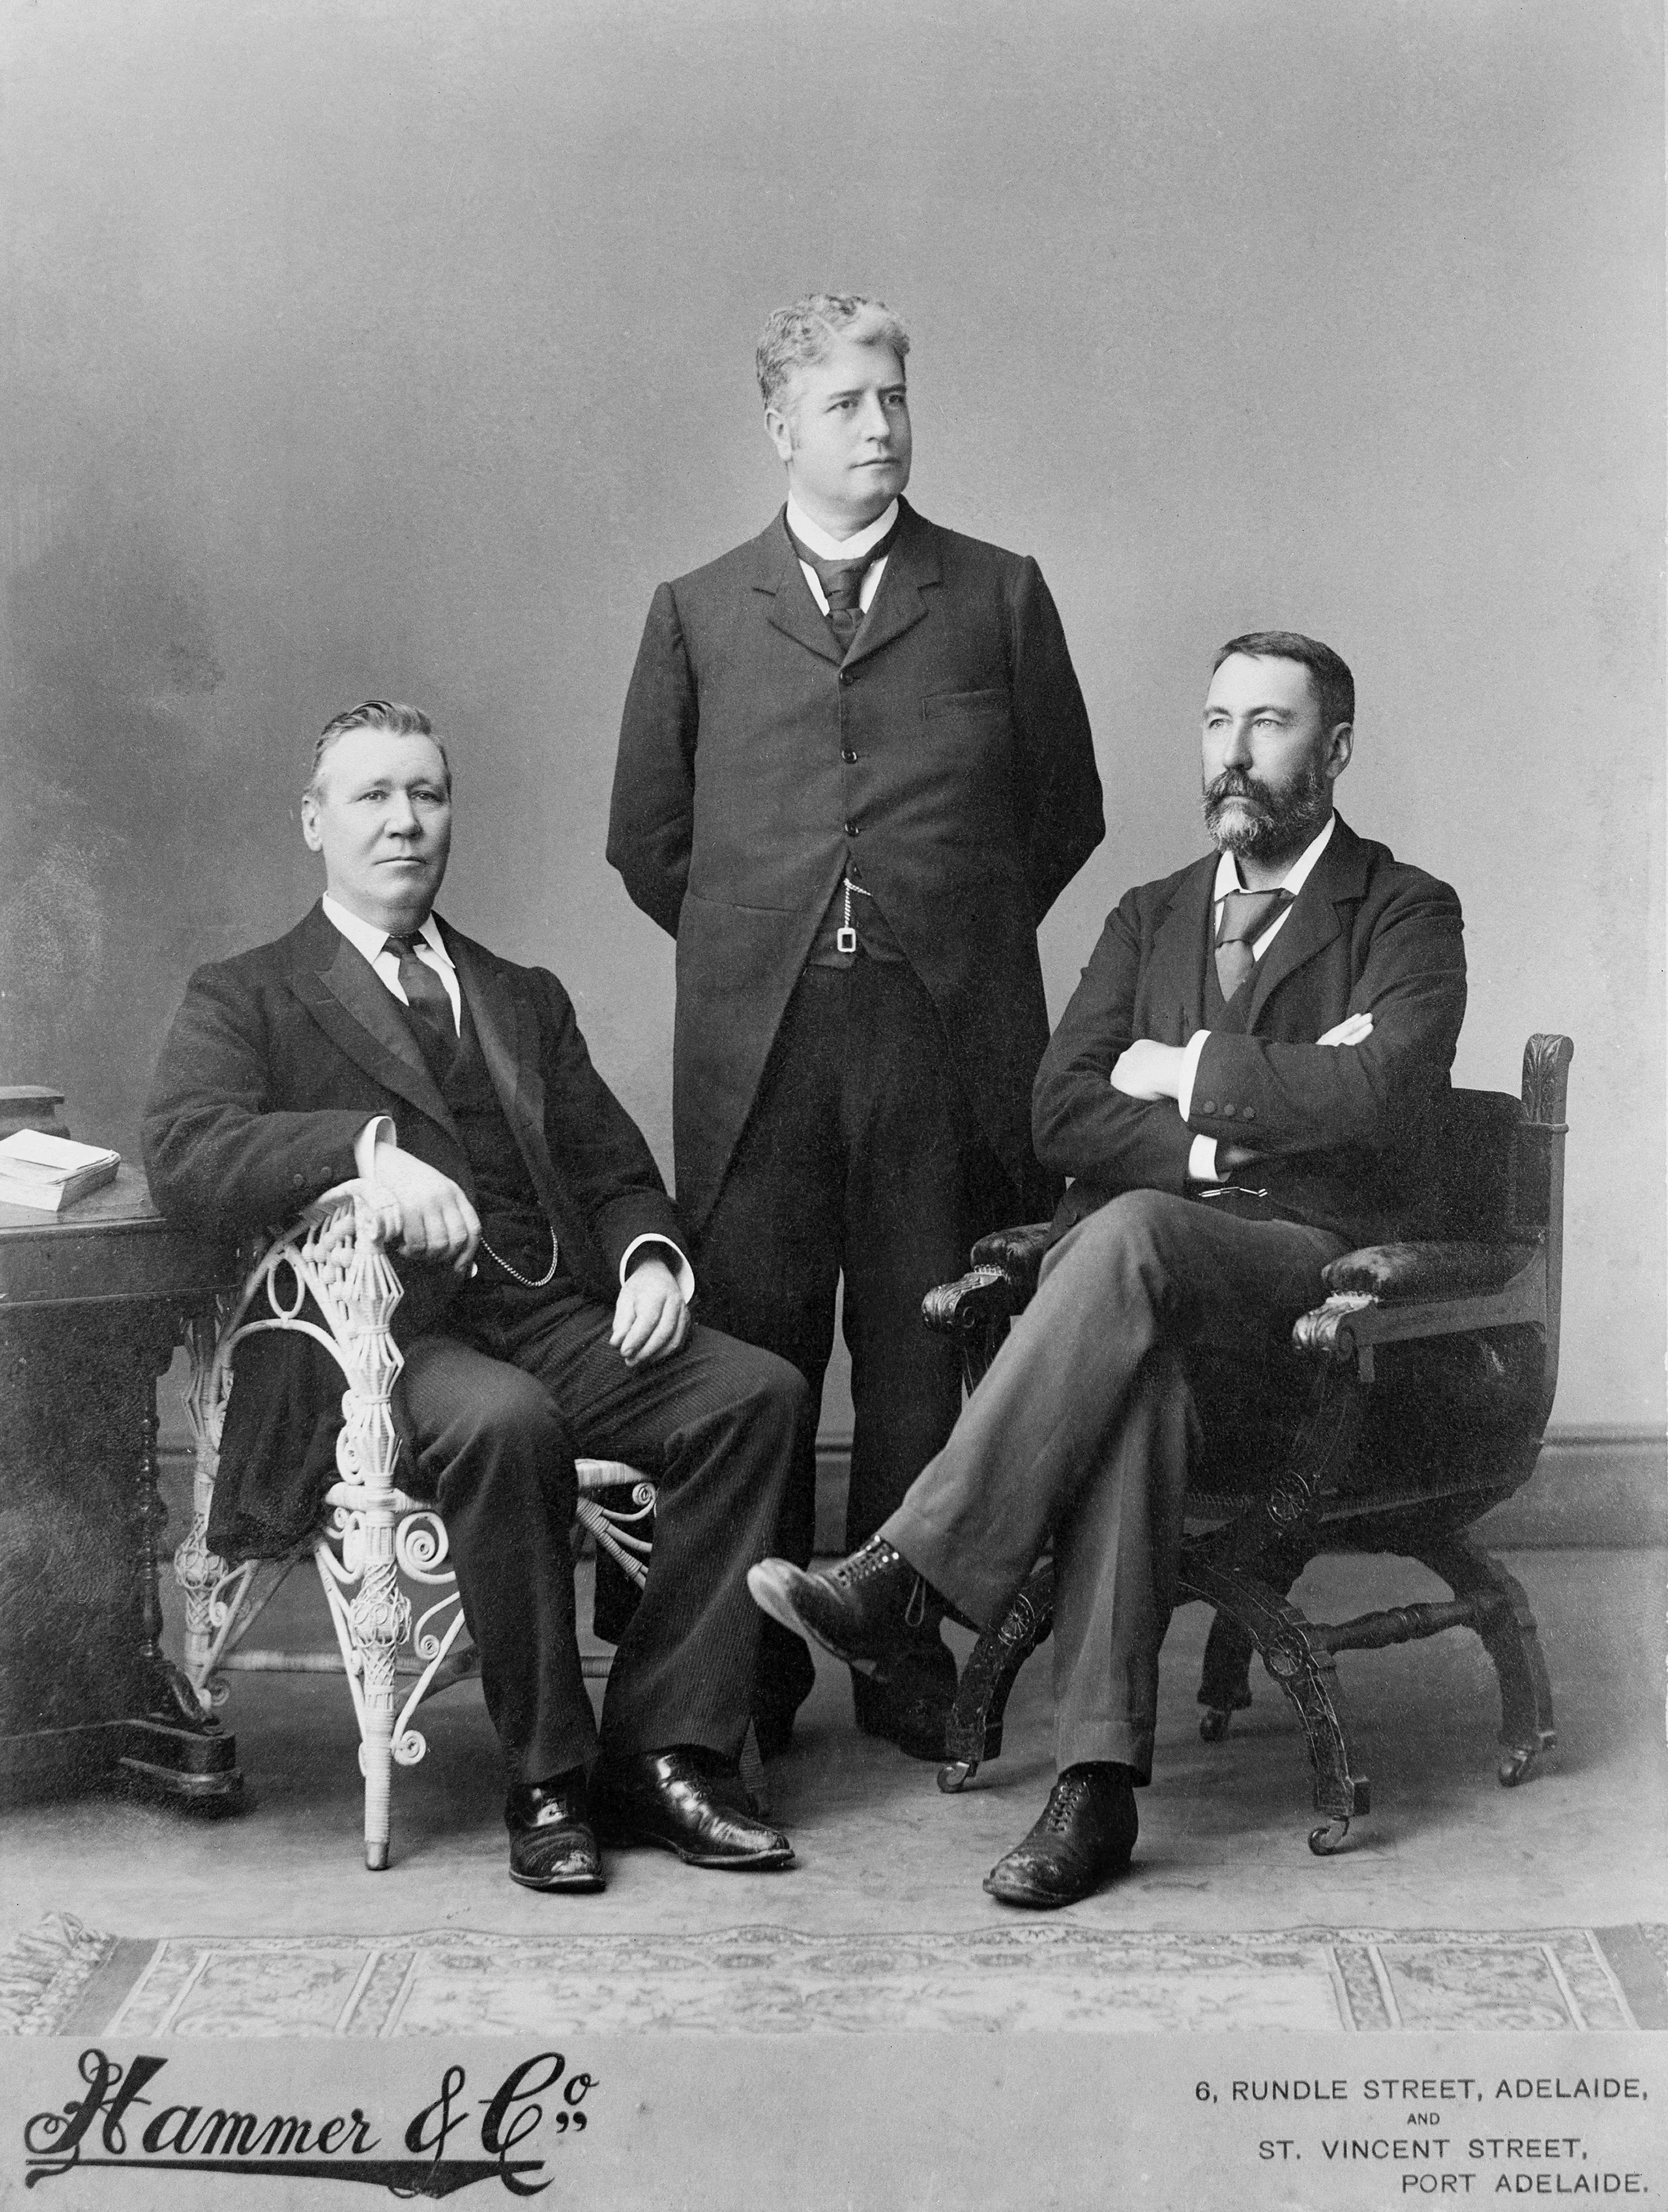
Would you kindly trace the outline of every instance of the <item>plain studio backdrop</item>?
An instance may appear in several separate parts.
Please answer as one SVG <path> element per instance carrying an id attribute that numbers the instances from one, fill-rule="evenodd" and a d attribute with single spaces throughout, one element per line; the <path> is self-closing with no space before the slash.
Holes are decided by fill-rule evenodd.
<path id="1" fill-rule="evenodd" d="M 1528 1031 L 1574 1035 L 1565 1347 L 1563 1424 L 1652 1422 L 1662 1376 L 1661 60 L 1658 9 L 1644 0 L 1062 0 L 896 7 L 883 0 L 9 0 L 3 11 L 5 635 L 0 839 L 0 1081 L 53 1081 L 70 1094 L 76 1133 L 130 1152 L 160 1036 L 192 967 L 288 929 L 316 888 L 296 819 L 308 741 L 329 714 L 370 693 L 421 702 L 452 738 L 460 814 L 443 913 L 507 955 L 554 965 L 572 989 L 595 1054 L 669 1170 L 672 950 L 604 866 L 603 840 L 619 711 L 652 587 L 759 530 L 781 497 L 751 375 L 752 341 L 772 306 L 818 286 L 878 293 L 911 328 L 917 504 L 930 518 L 1038 556 L 1058 601 L 1095 728 L 1110 834 L 1042 932 L 1055 1013 L 1115 897 L 1199 852 L 1197 718 L 1213 647 L 1237 630 L 1289 625 L 1336 644 L 1358 676 L 1360 738 L 1341 801 L 1354 826 L 1455 884 L 1466 906 L 1472 997 L 1456 1079 L 1513 1091 Z"/>

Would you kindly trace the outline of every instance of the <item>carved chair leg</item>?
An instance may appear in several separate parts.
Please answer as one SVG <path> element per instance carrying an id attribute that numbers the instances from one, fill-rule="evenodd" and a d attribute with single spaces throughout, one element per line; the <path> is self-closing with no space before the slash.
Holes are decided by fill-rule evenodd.
<path id="1" fill-rule="evenodd" d="M 1197 1700 L 1204 1710 L 1198 1726 L 1202 1741 L 1218 1742 L 1227 1736 L 1233 1712 L 1248 1708 L 1253 1701 L 1249 1680 L 1251 1662 L 1256 1649 L 1254 1638 L 1232 1616 L 1219 1611 L 1214 1615 L 1207 1640 Z M 1272 1544 L 1257 1562 L 1259 1579 L 1278 1596 L 1284 1599 L 1301 1576 L 1310 1555 L 1307 1546 Z"/>
<path id="2" fill-rule="evenodd" d="M 1343 1702 L 1332 1656 L 1297 1609 L 1246 1568 L 1212 1560 L 1198 1545 L 1186 1548 L 1178 1580 L 1181 1595 L 1203 1600 L 1229 1618 L 1253 1644 L 1271 1675 L 1285 1692 L 1302 1727 L 1314 1773 L 1314 1808 L 1328 1816 L 1327 1824 L 1310 1832 L 1309 1846 L 1319 1855 L 1329 1855 L 1341 1846 L 1352 1820 L 1371 1809 L 1368 1778 L 1353 1771 Z"/>
<path id="3" fill-rule="evenodd" d="M 1555 1747 L 1556 1740 L 1550 1684 L 1534 1616 L 1519 1583 L 1467 1533 L 1457 1532 L 1421 1542 L 1414 1556 L 1448 1583 L 1456 1599 L 1479 1601 L 1477 1632 L 1495 1669 L 1501 1692 L 1502 1723 L 1499 1740 L 1508 1753 L 1496 1771 L 1501 1786 L 1512 1787 L 1526 1777 L 1539 1757 Z"/>
<path id="4" fill-rule="evenodd" d="M 1021 1667 L 1052 1632 L 1053 1568 L 1052 1560 L 1041 1561 L 1011 1601 L 1001 1622 L 981 1637 L 961 1674 L 954 1708 L 946 1727 L 947 1761 L 937 1775 L 938 1789 L 949 1795 L 961 1790 L 983 1761 L 1000 1755 L 1005 1705 Z"/>

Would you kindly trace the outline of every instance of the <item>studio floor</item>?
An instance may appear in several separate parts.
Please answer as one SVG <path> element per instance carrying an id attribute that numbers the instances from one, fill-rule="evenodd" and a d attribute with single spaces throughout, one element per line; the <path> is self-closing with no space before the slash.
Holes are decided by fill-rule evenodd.
<path id="1" fill-rule="evenodd" d="M 367 1988 L 406 1939 L 450 1942 L 482 1973 L 561 1940 L 573 1964 L 624 1974 L 646 1937 L 658 1943 L 654 2019 L 701 2025 L 717 1969 L 737 2003 L 780 2007 L 780 1982 L 796 1985 L 798 2025 L 816 2025 L 817 1988 L 850 2007 L 827 1979 L 831 1938 L 871 2010 L 887 1974 L 919 1991 L 938 1982 L 950 2013 L 986 2001 L 955 1990 L 956 1968 L 1000 1954 L 1033 1975 L 1014 2002 L 1036 2025 L 1071 2020 L 1095 1959 L 1143 1970 L 1149 1987 L 1129 2025 L 1169 2004 L 1168 2023 L 1327 2025 L 1325 1992 L 1298 1988 L 1308 1966 L 1341 1990 L 1352 1957 L 1387 1990 L 1386 1942 L 1426 1947 L 1402 1977 L 1477 1987 L 1482 1943 L 1550 1930 L 1600 1931 L 1592 1988 L 1611 1977 L 1598 2011 L 1579 1991 L 1587 1965 L 1537 1948 L 1535 1973 L 1568 1993 L 1575 2024 L 1656 2026 L 1663 1972 L 1628 1933 L 1667 1922 L 1668 1782 L 1660 1709 L 1663 1553 L 1548 1549 L 1511 1556 L 1538 1618 L 1554 1690 L 1560 1747 L 1532 1782 L 1507 1791 L 1495 1782 L 1497 1706 L 1492 1674 L 1475 1638 L 1459 1633 L 1339 1662 L 1374 1801 L 1339 1856 L 1311 1856 L 1309 1775 L 1296 1721 L 1265 1676 L 1224 1743 L 1201 1743 L 1194 1693 L 1208 1616 L 1196 1606 L 1178 1613 L 1166 1649 L 1158 1754 L 1130 1876 L 1064 1915 L 1016 1916 L 982 1894 L 981 1876 L 1040 1809 L 1051 1776 L 1048 1653 L 1031 1662 L 1010 1705 L 1005 1752 L 956 1797 L 939 1793 L 933 1768 L 855 1732 L 846 1671 L 824 1661 L 792 1749 L 767 1770 L 773 1812 L 799 1854 L 792 1872 L 749 1876 L 693 1871 L 653 1850 L 613 1854 L 604 1894 L 543 1899 L 506 1880 L 495 1744 L 472 1682 L 424 1709 L 428 1757 L 396 1775 L 392 1866 L 376 1875 L 362 1868 L 355 1726 L 339 1677 L 243 1676 L 227 1711 L 249 1793 L 241 1815 L 210 1820 L 112 1796 L 13 1808 L 0 1827 L 0 1951 L 52 1929 L 88 1931 L 132 1969 L 108 1986 L 125 2001 L 143 1963 L 154 2007 L 185 1972 L 180 1942 L 263 1946 L 221 1989 L 252 1988 L 289 1946 L 341 1939 L 333 1972 Z M 1315 1618 L 1441 1593 L 1412 1569 L 1332 1559 L 1313 1568 L 1296 1596 Z M 318 1593 L 298 1574 L 264 1639 L 306 1645 L 324 1628 Z M 1623 1984 L 1632 1988 L 1632 2014 L 1603 2013 Z M 1643 1981 L 1616 1948 L 1619 1930 L 1646 1964 Z M 1328 1945 L 1319 1966 L 1292 1949 Z"/>

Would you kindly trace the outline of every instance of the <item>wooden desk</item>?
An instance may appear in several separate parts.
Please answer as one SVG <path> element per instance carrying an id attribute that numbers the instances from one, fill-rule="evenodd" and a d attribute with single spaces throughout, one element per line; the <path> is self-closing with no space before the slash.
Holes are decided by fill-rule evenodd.
<path id="1" fill-rule="evenodd" d="M 241 1795 L 234 1739 L 201 1710 L 188 1684 L 161 1651 L 157 1550 L 167 1513 L 157 1488 L 155 1380 L 168 1366 L 186 1322 L 236 1277 L 230 1253 L 173 1229 L 156 1214 L 141 1175 L 124 1164 L 115 1181 L 59 1218 L 0 1204 L 0 1790 L 11 1796 L 79 1785 L 110 1775 L 179 1799 L 227 1802 Z"/>

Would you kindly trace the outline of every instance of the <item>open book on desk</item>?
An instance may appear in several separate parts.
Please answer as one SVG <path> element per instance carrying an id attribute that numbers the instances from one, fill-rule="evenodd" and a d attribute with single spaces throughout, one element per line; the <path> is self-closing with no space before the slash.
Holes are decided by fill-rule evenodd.
<path id="1" fill-rule="evenodd" d="M 0 1202 L 53 1213 L 60 1212 L 114 1179 L 121 1158 L 117 1152 L 35 1129 L 21 1129 L 0 1140 Z"/>

